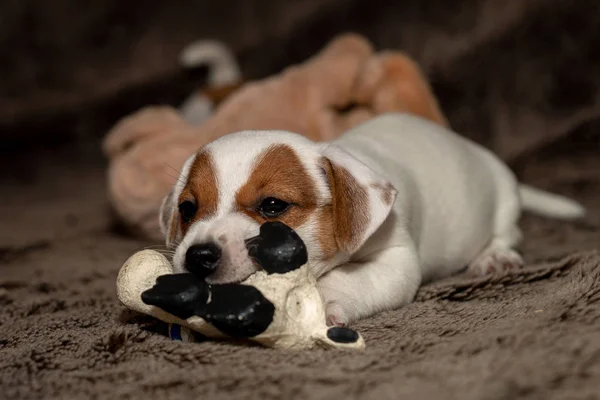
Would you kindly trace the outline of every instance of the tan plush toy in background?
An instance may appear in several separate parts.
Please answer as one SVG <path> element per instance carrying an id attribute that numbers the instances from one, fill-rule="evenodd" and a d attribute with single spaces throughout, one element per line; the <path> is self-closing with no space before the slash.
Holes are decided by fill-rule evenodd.
<path id="1" fill-rule="evenodd" d="M 123 119 L 110 131 L 104 141 L 104 150 L 110 161 L 108 176 L 108 189 L 111 202 L 119 217 L 133 230 L 147 237 L 159 238 L 158 213 L 162 199 L 172 186 L 185 160 L 201 146 L 228 133 L 252 129 L 276 129 L 287 130 L 302 134 L 316 141 L 327 141 L 337 137 L 346 130 L 378 114 L 393 111 L 408 112 L 447 126 L 447 124 L 427 81 L 416 64 L 402 52 L 375 52 L 367 40 L 355 34 L 346 34 L 335 39 L 319 53 L 301 65 L 289 67 L 280 74 L 260 81 L 246 83 L 232 93 L 214 110 L 200 112 L 200 117 L 189 110 L 206 110 L 207 106 L 195 105 L 188 100 L 181 112 L 171 107 L 148 107 Z M 205 53 L 196 44 L 195 51 L 187 51 L 187 65 L 193 65 L 196 60 L 207 60 L 231 72 L 202 94 L 198 94 L 198 102 L 204 102 L 212 96 L 222 97 L 240 82 L 231 57 L 215 47 Z"/>
<path id="2" fill-rule="evenodd" d="M 248 253 L 262 269 L 239 284 L 210 285 L 201 277 L 191 273 L 173 274 L 172 267 L 166 257 L 154 250 L 143 250 L 132 255 L 121 268 L 117 280 L 117 296 L 126 307 L 179 327 L 185 327 L 210 338 L 219 339 L 235 338 L 249 340 L 269 347 L 298 350 L 316 347 L 355 350 L 362 350 L 365 346 L 363 338 L 355 331 L 347 328 L 326 326 L 325 308 L 314 278 L 308 269 L 306 248 L 297 234 L 290 228 L 279 222 L 263 223 L 258 236 L 248 241 Z"/>

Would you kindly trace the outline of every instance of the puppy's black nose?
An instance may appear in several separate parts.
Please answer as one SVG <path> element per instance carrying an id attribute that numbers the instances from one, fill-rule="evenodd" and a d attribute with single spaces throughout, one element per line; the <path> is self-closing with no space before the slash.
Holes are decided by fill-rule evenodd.
<path id="1" fill-rule="evenodd" d="M 186 252 L 185 261 L 185 268 L 202 280 L 205 278 L 216 270 L 221 256 L 221 251 L 219 247 L 212 243 L 207 243 L 203 244 L 198 244 L 190 246 Z"/>

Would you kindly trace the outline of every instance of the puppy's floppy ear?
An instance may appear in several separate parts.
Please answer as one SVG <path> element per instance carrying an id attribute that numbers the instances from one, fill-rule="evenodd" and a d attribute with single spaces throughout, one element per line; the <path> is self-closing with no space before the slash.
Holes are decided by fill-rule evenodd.
<path id="1" fill-rule="evenodd" d="M 328 145 L 322 150 L 323 157 L 322 162 L 331 188 L 333 229 L 337 245 L 339 249 L 348 253 L 352 253 L 359 249 L 372 234 L 378 229 L 388 216 L 397 195 L 397 191 L 392 184 L 354 156 L 334 145 Z"/>
<path id="2" fill-rule="evenodd" d="M 180 222 L 176 201 L 177 201 L 174 194 L 175 189 L 172 189 L 170 193 L 166 196 L 164 198 L 161 205 L 159 215 L 159 223 L 161 231 L 166 239 L 166 245 L 169 249 L 175 241 L 180 240 L 181 231 Z"/>

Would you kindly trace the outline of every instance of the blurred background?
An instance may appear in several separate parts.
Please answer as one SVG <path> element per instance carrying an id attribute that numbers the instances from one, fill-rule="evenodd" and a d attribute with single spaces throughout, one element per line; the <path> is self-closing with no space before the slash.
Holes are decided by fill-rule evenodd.
<path id="1" fill-rule="evenodd" d="M 598 303 L 600 224 L 600 6 L 599 0 L 183 0 L 163 1 L 1 0 L 0 5 L 0 361 L 0 393 L 8 398 L 176 397 L 181 398 L 280 398 L 317 395 L 327 398 L 400 398 L 403 393 L 418 398 L 597 398 L 599 378 Z M 115 279 L 122 264 L 134 251 L 159 243 L 130 234 L 110 206 L 107 187 L 108 161 L 102 150 L 102 140 L 119 119 L 151 104 L 177 105 L 207 82 L 207 70 L 182 71 L 179 59 L 182 48 L 195 41 L 214 38 L 229 47 L 239 62 L 243 79 L 260 81 L 314 55 L 340 33 L 357 32 L 371 41 L 376 50 L 404 51 L 419 63 L 453 129 L 493 150 L 527 183 L 575 198 L 589 209 L 585 221 L 563 222 L 526 215 L 521 222 L 525 235 L 522 251 L 530 269 L 512 280 L 467 284 L 442 281 L 439 288 L 426 287 L 413 305 L 363 321 L 358 327 L 369 341 L 369 351 L 362 355 L 327 352 L 288 353 L 215 344 L 181 345 L 154 334 L 159 326 L 124 310 L 115 296 Z M 565 257 L 561 263 L 546 265 L 546 261 Z"/>
<path id="2" fill-rule="evenodd" d="M 599 4 L 594 0 L 520 0 L 468 0 L 457 2 L 438 0 L 401 1 L 397 0 L 276 0 L 164 1 L 127 2 L 111 0 L 84 3 L 74 0 L 7 0 L 0 3 L 0 127 L 3 199 L 0 214 L 4 226 L 1 240 L 7 250 L 68 232 L 77 232 L 82 226 L 111 227 L 104 186 L 106 161 L 100 150 L 101 139 L 119 118 L 149 104 L 179 104 L 194 88 L 201 87 L 203 76 L 180 75 L 179 53 L 188 43 L 202 39 L 218 39 L 234 51 L 246 79 L 261 79 L 312 56 L 336 35 L 348 31 L 364 34 L 378 49 L 403 50 L 420 63 L 453 129 L 489 147 L 506 160 L 520 176 L 543 187 L 574 193 L 597 191 L 594 178 L 600 170 L 597 163 L 600 104 L 600 51 Z M 554 166 L 549 174 L 548 163 Z"/>

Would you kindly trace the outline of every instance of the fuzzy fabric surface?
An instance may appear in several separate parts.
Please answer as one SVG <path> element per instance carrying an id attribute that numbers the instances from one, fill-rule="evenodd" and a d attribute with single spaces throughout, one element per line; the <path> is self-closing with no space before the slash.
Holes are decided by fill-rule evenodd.
<path id="1" fill-rule="evenodd" d="M 164 325 L 124 310 L 115 297 L 115 279 L 122 262 L 137 249 L 152 245 L 123 235 L 107 218 L 102 164 L 95 146 L 62 153 L 38 154 L 26 168 L 14 160 L 9 168 L 30 173 L 5 186 L 0 212 L 3 223 L 0 276 L 0 390 L 3 398 L 174 398 L 208 396 L 215 399 L 246 398 L 428 398 L 433 399 L 596 398 L 600 392 L 600 258 L 599 247 L 600 159 L 591 164 L 583 157 L 569 158 L 569 168 L 557 155 L 524 165 L 531 182 L 572 195 L 591 207 L 587 222 L 565 223 L 526 216 L 522 224 L 527 238 L 522 248 L 529 265 L 523 270 L 477 280 L 459 276 L 422 287 L 415 302 L 397 311 L 387 312 L 354 325 L 368 343 L 363 354 L 320 350 L 291 352 L 215 342 L 185 344 L 167 339 Z M 561 184 L 554 171 L 555 164 L 581 179 L 570 185 Z"/>
<path id="2" fill-rule="evenodd" d="M 85 8 L 73 0 L 42 3 L 28 0 L 0 4 L 0 44 L 13 49 L 0 67 L 0 139 L 0 195 L 0 399 L 70 398 L 178 398 L 208 396 L 212 399 L 346 398 L 511 399 L 600 399 L 600 142 L 599 7 L 595 0 L 522 1 L 470 0 L 457 4 L 435 0 L 417 1 L 309 0 L 290 7 L 272 7 L 275 1 L 237 2 L 228 0 L 211 5 L 138 7 L 113 0 Z M 130 237 L 113 220 L 106 200 L 105 169 L 99 138 L 116 118 L 149 101 L 185 95 L 185 83 L 170 92 L 162 74 L 174 73 L 177 52 L 188 41 L 212 35 L 221 38 L 236 50 L 248 77 L 262 77 L 311 55 L 335 34 L 350 29 L 363 33 L 381 47 L 402 48 L 421 62 L 452 125 L 461 133 L 487 145 L 507 160 L 524 182 L 577 198 L 590 210 L 585 221 L 567 223 L 528 216 L 523 217 L 525 269 L 505 275 L 476 279 L 458 276 L 422 287 L 414 304 L 354 324 L 368 342 L 364 353 L 325 351 L 287 352 L 229 343 L 182 344 L 166 338 L 164 325 L 124 310 L 115 297 L 115 277 L 120 266 L 133 251 L 156 245 Z M 161 77 L 160 96 L 133 95 L 124 106 L 122 91 Z"/>

